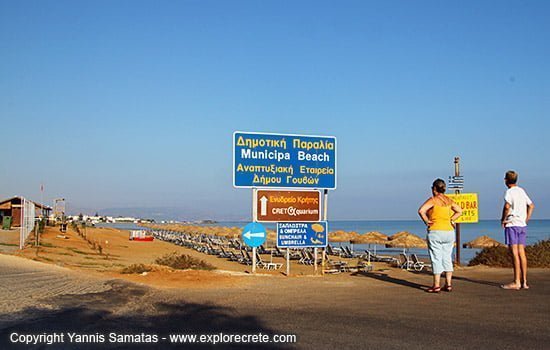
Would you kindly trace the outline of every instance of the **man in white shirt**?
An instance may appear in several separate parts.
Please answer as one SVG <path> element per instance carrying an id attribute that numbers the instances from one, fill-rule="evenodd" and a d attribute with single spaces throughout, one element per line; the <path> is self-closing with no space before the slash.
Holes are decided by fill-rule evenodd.
<path id="1" fill-rule="evenodd" d="M 505 201 L 502 214 L 501 223 L 505 230 L 505 239 L 511 252 L 513 258 L 514 272 L 514 282 L 500 286 L 504 289 L 517 290 L 522 289 L 529 289 L 527 282 L 527 261 L 525 253 L 526 238 L 527 232 L 527 224 L 531 217 L 534 208 L 534 204 L 523 189 L 517 185 L 518 174 L 514 171 L 507 171 L 504 179 L 508 189 L 505 194 Z"/>

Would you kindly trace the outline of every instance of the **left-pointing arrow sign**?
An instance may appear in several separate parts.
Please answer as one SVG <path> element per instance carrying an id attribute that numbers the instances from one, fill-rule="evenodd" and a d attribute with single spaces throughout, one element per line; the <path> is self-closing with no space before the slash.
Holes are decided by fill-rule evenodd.
<path id="1" fill-rule="evenodd" d="M 249 231 L 245 233 L 242 235 L 248 239 L 249 239 L 253 237 L 264 237 L 265 233 L 266 232 L 259 232 L 253 233 Z"/>

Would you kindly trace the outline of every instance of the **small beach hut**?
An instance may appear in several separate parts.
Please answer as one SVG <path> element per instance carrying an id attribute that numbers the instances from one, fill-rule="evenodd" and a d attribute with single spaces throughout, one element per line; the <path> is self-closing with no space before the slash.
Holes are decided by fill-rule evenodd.
<path id="1" fill-rule="evenodd" d="M 492 247 L 505 246 L 505 245 L 498 241 L 485 235 L 478 237 L 471 241 L 463 244 L 463 248 L 475 248 L 480 249 L 488 247 Z"/>

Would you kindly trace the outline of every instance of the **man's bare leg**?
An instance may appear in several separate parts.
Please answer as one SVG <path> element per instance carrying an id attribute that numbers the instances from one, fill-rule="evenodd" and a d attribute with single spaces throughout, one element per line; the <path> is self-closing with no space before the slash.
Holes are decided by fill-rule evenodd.
<path id="1" fill-rule="evenodd" d="M 511 284 L 502 285 L 501 287 L 505 289 L 510 289 L 519 290 L 521 287 L 521 270 L 519 253 L 517 244 L 512 244 L 514 245 L 509 245 L 510 251 L 512 256 L 514 269 L 514 282 L 510 283 Z"/>
<path id="2" fill-rule="evenodd" d="M 519 246 L 518 244 L 518 253 L 520 261 L 521 270 L 522 284 L 522 288 L 526 289 L 530 289 L 527 283 L 527 260 L 525 252 L 525 246 L 520 244 Z"/>

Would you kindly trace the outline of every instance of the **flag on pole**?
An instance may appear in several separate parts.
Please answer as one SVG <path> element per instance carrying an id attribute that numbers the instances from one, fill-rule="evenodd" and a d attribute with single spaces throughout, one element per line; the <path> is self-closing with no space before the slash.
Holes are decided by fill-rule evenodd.
<path id="1" fill-rule="evenodd" d="M 41 192 L 43 192 L 44 188 L 43 184 L 41 184 L 40 189 Z"/>

